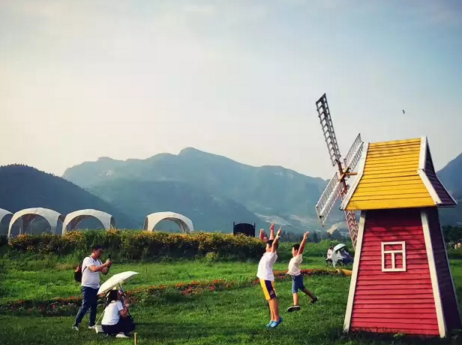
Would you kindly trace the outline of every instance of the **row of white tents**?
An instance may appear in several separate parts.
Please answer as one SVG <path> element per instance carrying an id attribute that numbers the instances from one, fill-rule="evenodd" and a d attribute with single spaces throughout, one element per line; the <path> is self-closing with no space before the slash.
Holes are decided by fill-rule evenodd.
<path id="1" fill-rule="evenodd" d="M 51 232 L 55 234 L 59 232 L 59 225 L 62 221 L 61 234 L 63 235 L 69 231 L 75 230 L 82 221 L 88 218 L 93 218 L 98 220 L 102 225 L 105 230 L 115 229 L 115 218 L 110 214 L 102 211 L 91 209 L 80 210 L 69 213 L 65 216 L 54 210 L 45 208 L 29 208 L 18 211 L 14 214 L 4 209 L 0 209 L 0 224 L 5 217 L 12 215 L 9 225 L 8 232 L 8 237 L 11 237 L 14 224 L 19 226 L 19 234 L 23 234 L 29 226 L 31 222 L 38 218 L 42 218 L 46 220 L 51 228 Z M 194 231 L 193 223 L 190 219 L 180 214 L 172 212 L 158 212 L 147 215 L 144 223 L 143 230 L 152 231 L 159 222 L 166 220 L 175 222 L 179 227 L 183 233 L 189 233 Z"/>

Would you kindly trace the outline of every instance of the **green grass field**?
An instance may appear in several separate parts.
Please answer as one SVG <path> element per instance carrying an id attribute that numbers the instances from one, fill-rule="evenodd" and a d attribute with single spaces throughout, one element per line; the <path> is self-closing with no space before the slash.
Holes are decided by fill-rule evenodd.
<path id="1" fill-rule="evenodd" d="M 277 330 L 267 330 L 265 326 L 269 319 L 268 310 L 259 286 L 246 286 L 223 291 L 205 291 L 201 294 L 185 296 L 177 291 L 166 292 L 134 305 L 132 309 L 137 325 L 138 344 L 327 344 L 459 344 L 461 339 L 436 340 L 404 339 L 393 337 L 374 337 L 362 335 L 343 335 L 342 327 L 350 279 L 344 276 L 312 276 L 305 279 L 305 284 L 319 296 L 320 302 L 313 305 L 302 299 L 300 312 L 291 314 L 286 312 L 286 308 L 291 305 L 291 281 L 278 282 L 276 286 L 279 298 L 279 303 L 284 321 Z M 59 260 L 26 260 L 22 262 L 5 259 L 0 262 L 0 304 L 23 299 L 47 300 L 54 297 L 79 296 L 79 288 L 72 278 L 73 265 Z M 86 329 L 88 316 L 84 320 L 79 333 L 71 330 L 74 314 L 58 317 L 45 317 L 41 316 L 3 313 L 0 317 L 0 345 L 21 344 L 95 344 L 104 343 L 133 344 L 133 340 L 110 339 Z M 111 274 L 132 269 L 141 274 L 125 286 L 129 290 L 136 287 L 216 279 L 237 280 L 247 280 L 255 277 L 257 263 L 220 262 L 216 263 L 207 263 L 203 261 L 182 261 L 176 262 L 114 265 Z M 460 301 L 462 299 L 462 260 L 452 260 L 452 268 Z M 304 268 L 324 267 L 323 258 L 304 258 Z M 274 269 L 286 270 L 288 261 L 284 259 L 279 261 Z"/>

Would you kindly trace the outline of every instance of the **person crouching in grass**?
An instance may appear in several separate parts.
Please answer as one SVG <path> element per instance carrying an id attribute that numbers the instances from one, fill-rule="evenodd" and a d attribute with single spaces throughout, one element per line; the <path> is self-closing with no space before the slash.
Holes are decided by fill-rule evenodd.
<path id="1" fill-rule="evenodd" d="M 103 332 L 107 334 L 107 335 L 116 336 L 116 338 L 128 338 L 129 333 L 135 330 L 135 325 L 129 313 L 129 302 L 126 298 L 123 305 L 122 300 L 122 292 L 115 290 L 111 290 L 107 296 L 107 303 L 104 311 L 104 315 L 102 321 L 102 326 Z"/>
<path id="2" fill-rule="evenodd" d="M 270 328 L 275 328 L 283 321 L 279 314 L 277 298 L 275 289 L 273 267 L 277 259 L 277 250 L 279 239 L 282 233 L 281 227 L 278 231 L 274 240 L 271 239 L 266 242 L 266 251 L 263 255 L 259 263 L 257 275 L 259 279 L 265 298 L 268 302 L 270 310 L 271 319 L 267 327 Z"/>
<path id="3" fill-rule="evenodd" d="M 288 273 L 292 278 L 293 282 L 292 286 L 293 300 L 294 303 L 293 306 L 289 307 L 287 311 L 291 312 L 300 310 L 299 301 L 298 290 L 302 291 L 311 298 L 311 303 L 314 303 L 318 301 L 318 298 L 310 291 L 304 286 L 303 280 L 303 276 L 301 272 L 300 266 L 303 260 L 302 256 L 307 238 L 308 238 L 309 232 L 306 232 L 303 237 L 301 243 L 293 245 L 292 250 L 293 256 L 289 263 Z"/>

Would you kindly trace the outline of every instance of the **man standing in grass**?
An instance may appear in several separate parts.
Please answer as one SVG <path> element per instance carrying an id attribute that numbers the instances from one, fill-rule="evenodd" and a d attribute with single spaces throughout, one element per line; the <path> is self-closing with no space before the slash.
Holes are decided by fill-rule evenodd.
<path id="1" fill-rule="evenodd" d="M 98 299 L 97 295 L 100 285 L 100 272 L 107 276 L 112 263 L 109 258 L 104 265 L 100 260 L 103 249 L 101 245 L 94 245 L 92 248 L 92 254 L 84 259 L 82 265 L 82 278 L 81 283 L 83 296 L 82 305 L 77 315 L 73 328 L 78 331 L 80 323 L 87 312 L 90 308 L 90 323 L 89 328 L 94 329 L 96 321 L 97 307 L 97 303 Z"/>
<path id="2" fill-rule="evenodd" d="M 279 239 L 281 236 L 282 230 L 280 227 L 274 239 L 269 239 L 266 243 L 266 251 L 263 255 L 259 263 L 257 275 L 259 279 L 265 298 L 268 302 L 271 315 L 270 323 L 266 326 L 269 328 L 275 328 L 283 321 L 279 314 L 276 292 L 275 289 L 273 267 L 277 259 L 277 250 Z M 274 233 L 274 225 L 272 225 L 273 231 Z"/>
<path id="3" fill-rule="evenodd" d="M 289 265 L 288 274 L 292 277 L 293 281 L 292 287 L 293 299 L 294 305 L 288 308 L 288 312 L 291 312 L 300 310 L 299 301 L 298 290 L 300 290 L 311 298 L 311 303 L 314 303 L 318 301 L 318 299 L 312 292 L 305 288 L 303 281 L 303 277 L 300 266 L 303 260 L 302 256 L 307 238 L 308 238 L 309 232 L 306 232 L 303 237 L 301 243 L 293 245 L 292 250 L 293 258 L 290 260 Z"/>

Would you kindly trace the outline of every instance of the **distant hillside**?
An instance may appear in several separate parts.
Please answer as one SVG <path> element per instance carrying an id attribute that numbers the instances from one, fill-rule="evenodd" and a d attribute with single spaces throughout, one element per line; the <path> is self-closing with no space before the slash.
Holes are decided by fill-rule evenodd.
<path id="1" fill-rule="evenodd" d="M 438 176 L 444 185 L 452 194 L 456 198 L 462 198 L 462 154 L 451 161 L 442 169 L 438 172 Z"/>
<path id="2" fill-rule="evenodd" d="M 213 232 L 217 231 L 226 232 L 232 232 L 233 222 L 245 222 L 260 225 L 261 221 L 258 217 L 243 206 L 231 200 L 222 197 L 209 194 L 200 189 L 195 188 L 185 183 L 169 181 L 157 181 L 153 182 L 130 180 L 116 180 L 112 179 L 92 187 L 92 192 L 119 208 L 124 210 L 137 219 L 143 219 L 149 213 L 161 211 L 173 211 L 184 215 L 193 220 L 195 229 Z M 165 230 L 165 226 L 157 228 Z"/>
<path id="3" fill-rule="evenodd" d="M 461 172 L 462 166 L 462 153 L 458 157 L 451 161 L 442 169 L 438 172 L 438 176 L 443 184 L 447 188 L 459 204 L 454 208 L 445 209 L 441 210 L 442 223 L 445 224 L 458 225 L 462 225 L 462 176 Z"/>
<path id="4" fill-rule="evenodd" d="M 319 228 L 314 207 L 326 183 L 323 179 L 309 177 L 281 167 L 273 166 L 254 167 L 236 162 L 228 158 L 204 152 L 192 148 L 188 148 L 181 151 L 178 155 L 160 154 L 144 160 L 134 159 L 119 161 L 108 158 L 101 158 L 95 162 L 86 162 L 66 170 L 64 178 L 91 190 L 97 195 L 101 195 L 97 185 L 114 180 L 155 182 L 164 181 L 181 182 L 205 193 L 225 199 L 230 199 L 242 205 L 266 221 L 274 220 L 283 225 L 297 227 L 300 231 L 307 228 Z M 342 220 L 343 216 L 341 212 L 334 211 L 331 220 L 332 224 Z M 195 203 L 191 204 L 191 208 L 196 207 Z M 169 202 L 167 194 L 165 202 Z"/>
<path id="5" fill-rule="evenodd" d="M 73 211 L 90 208 L 108 212 L 114 216 L 118 227 L 123 228 L 133 228 L 142 226 L 144 219 L 137 219 L 129 216 L 113 206 L 63 178 L 42 172 L 34 168 L 22 165 L 10 165 L 0 167 L 0 208 L 6 209 L 12 212 L 27 208 L 36 207 L 42 207 L 56 210 L 64 215 Z"/>

